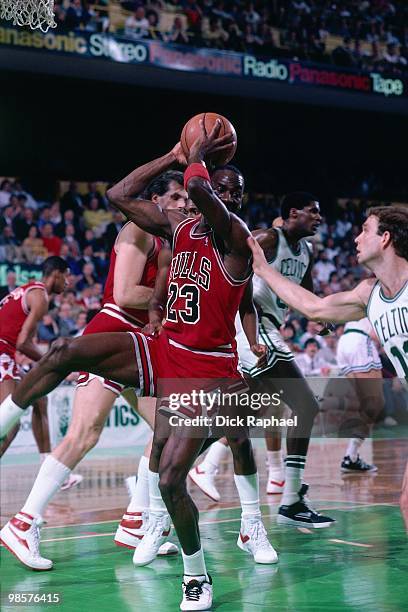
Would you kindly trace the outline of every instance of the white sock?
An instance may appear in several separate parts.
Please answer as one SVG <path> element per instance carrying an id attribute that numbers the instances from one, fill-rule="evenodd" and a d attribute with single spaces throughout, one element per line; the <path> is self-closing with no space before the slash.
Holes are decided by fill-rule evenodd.
<path id="1" fill-rule="evenodd" d="M 156 514 L 162 514 L 167 513 L 167 509 L 161 495 L 160 490 L 158 485 L 159 481 L 159 473 L 153 472 L 149 469 L 148 474 L 149 496 L 149 509 L 151 513 Z"/>
<path id="2" fill-rule="evenodd" d="M 242 510 L 242 518 L 253 518 L 261 516 L 259 504 L 259 479 L 258 472 L 250 475 L 238 475 L 234 474 L 234 479 L 238 492 Z"/>
<path id="3" fill-rule="evenodd" d="M 349 456 L 352 462 L 354 462 L 357 460 L 359 448 L 360 448 L 364 441 L 364 439 L 358 438 L 351 438 L 349 441 L 348 446 L 346 452 L 346 456 Z"/>
<path id="4" fill-rule="evenodd" d="M 21 511 L 36 517 L 42 516 L 49 502 L 70 474 L 71 470 L 53 457 L 52 455 L 49 455 L 42 464 L 32 489 Z"/>
<path id="5" fill-rule="evenodd" d="M 130 512 L 136 512 L 146 510 L 149 508 L 149 458 L 142 456 L 139 463 L 135 490 L 127 509 Z"/>
<path id="6" fill-rule="evenodd" d="M 208 579 L 204 557 L 204 553 L 202 547 L 198 551 L 191 555 L 186 555 L 182 550 L 182 555 L 184 567 L 184 581 L 187 582 L 193 579 L 208 580 Z"/>
<path id="7" fill-rule="evenodd" d="M 305 456 L 293 455 L 288 455 L 285 460 L 285 482 L 281 505 L 290 505 L 300 500 L 299 499 L 298 493 L 301 487 L 306 458 Z"/>
<path id="8" fill-rule="evenodd" d="M 213 473 L 218 469 L 221 462 L 226 459 L 230 451 L 229 447 L 218 441 L 210 446 L 203 461 L 199 467 L 203 470 Z"/>
<path id="9" fill-rule="evenodd" d="M 267 450 L 267 461 L 269 470 L 275 473 L 279 474 L 283 472 L 284 467 L 283 462 L 282 451 L 281 449 L 277 451 L 271 451 Z"/>
<path id="10" fill-rule="evenodd" d="M 1 402 L 0 407 L 0 438 L 6 437 L 8 434 L 19 421 L 22 416 L 26 413 L 26 410 L 18 406 L 12 399 L 11 394 L 10 394 Z"/>

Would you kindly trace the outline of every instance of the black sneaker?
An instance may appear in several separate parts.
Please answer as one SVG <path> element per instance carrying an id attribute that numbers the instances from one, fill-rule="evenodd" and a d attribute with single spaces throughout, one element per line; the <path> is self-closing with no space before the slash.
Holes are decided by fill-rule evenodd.
<path id="1" fill-rule="evenodd" d="M 357 454 L 357 459 L 353 462 L 349 456 L 345 456 L 341 464 L 341 472 L 346 473 L 366 473 L 375 472 L 378 470 L 377 466 L 368 464 Z"/>
<path id="2" fill-rule="evenodd" d="M 309 486 L 303 483 L 298 493 L 300 500 L 290 505 L 281 505 L 278 510 L 277 521 L 278 524 L 289 525 L 298 527 L 321 528 L 328 527 L 335 522 L 335 520 L 326 516 L 321 515 L 310 507 L 306 496 Z"/>

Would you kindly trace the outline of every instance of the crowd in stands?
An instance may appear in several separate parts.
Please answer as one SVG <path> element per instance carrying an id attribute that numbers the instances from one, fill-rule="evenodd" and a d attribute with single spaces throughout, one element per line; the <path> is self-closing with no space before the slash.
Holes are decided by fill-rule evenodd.
<path id="1" fill-rule="evenodd" d="M 262 55 L 328 63 L 347 68 L 383 71 L 398 74 L 408 72 L 408 4 L 402 0 L 261 0 L 250 2 L 243 0 L 118 0 L 112 3 L 107 0 L 97 0 L 90 2 L 83 0 L 57 0 L 55 7 L 57 23 L 60 29 L 107 32 L 114 31 L 131 39 L 150 39 L 181 44 L 251 53 Z M 123 10 L 123 19 L 110 20 L 111 10 L 109 5 L 114 5 Z M 329 44 L 331 40 L 337 41 L 335 45 Z"/>
<path id="2" fill-rule="evenodd" d="M 0 264 L 9 265 L 6 284 L 0 291 L 0 299 L 13 290 L 18 282 L 13 266 L 17 264 L 34 264 L 34 270 L 50 255 L 60 255 L 66 259 L 70 267 L 69 284 L 63 295 L 54 297 L 50 310 L 39 325 L 37 335 L 45 350 L 58 336 L 73 336 L 81 333 L 87 323 L 102 306 L 103 286 L 108 272 L 110 251 L 123 222 L 122 214 L 110 208 L 102 189 L 95 183 L 88 184 L 86 193 L 81 193 L 73 181 L 59 199 L 53 202 L 37 202 L 18 180 L 3 179 L 0 184 Z M 313 241 L 315 260 L 313 273 L 315 292 L 322 296 L 352 288 L 369 273 L 356 259 L 354 241 L 360 230 L 366 209 L 371 204 L 364 200 L 344 201 L 327 211 Z M 299 365 L 305 375 L 328 375 L 331 370 L 336 371 L 336 348 L 338 339 L 343 332 L 343 325 L 339 325 L 333 334 L 324 338 L 318 335 L 315 323 L 306 321 L 296 314 L 291 314 L 281 332 L 295 354 Z M 270 227 L 274 219 L 279 216 L 279 197 L 248 193 L 241 214 L 251 229 Z M 382 354 L 384 369 L 390 398 L 387 402 L 388 422 L 392 424 L 396 402 L 405 402 L 389 360 Z"/>

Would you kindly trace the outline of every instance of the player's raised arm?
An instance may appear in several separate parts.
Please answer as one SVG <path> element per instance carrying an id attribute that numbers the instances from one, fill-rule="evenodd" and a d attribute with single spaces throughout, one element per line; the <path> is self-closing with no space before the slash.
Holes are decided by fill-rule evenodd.
<path id="1" fill-rule="evenodd" d="M 167 170 L 176 163 L 186 164 L 179 142 L 170 152 L 163 156 L 135 169 L 131 173 L 108 190 L 106 194 L 111 204 L 118 209 L 131 221 L 147 232 L 168 238 L 172 233 L 172 227 L 179 222 L 173 218 L 175 213 L 169 215 L 157 203 L 137 198 L 140 194 L 154 178 Z"/>
<path id="2" fill-rule="evenodd" d="M 158 257 L 158 270 L 152 296 L 148 308 L 149 319 L 148 330 L 151 333 L 156 333 L 160 331 L 165 317 L 165 311 L 167 299 L 167 283 L 168 271 L 171 264 L 172 254 L 169 245 L 162 247 Z"/>
<path id="3" fill-rule="evenodd" d="M 311 292 L 287 279 L 272 267 L 268 265 L 262 249 L 252 236 L 247 242 L 253 253 L 253 268 L 255 273 L 266 281 L 275 293 L 291 308 L 299 312 L 309 319 L 315 321 L 342 322 L 361 319 L 366 316 L 366 305 L 373 281 L 364 281 L 354 289 L 350 291 L 337 293 L 323 298 L 318 297 Z"/>

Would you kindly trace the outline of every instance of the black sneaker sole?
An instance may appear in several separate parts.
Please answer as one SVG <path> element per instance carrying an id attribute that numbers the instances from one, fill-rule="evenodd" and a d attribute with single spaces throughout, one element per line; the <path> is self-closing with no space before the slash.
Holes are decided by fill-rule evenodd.
<path id="1" fill-rule="evenodd" d="M 325 528 L 329 527 L 337 521 L 333 520 L 328 522 L 314 523 L 293 519 L 284 516 L 278 513 L 277 518 L 277 523 L 283 525 L 297 527 L 303 527 L 315 529 L 321 528 Z"/>
<path id="2" fill-rule="evenodd" d="M 378 469 L 377 467 L 368 469 L 366 470 L 358 469 L 346 468 L 342 467 L 340 468 L 342 473 L 348 473 L 361 474 L 374 473 L 378 471 Z"/>

